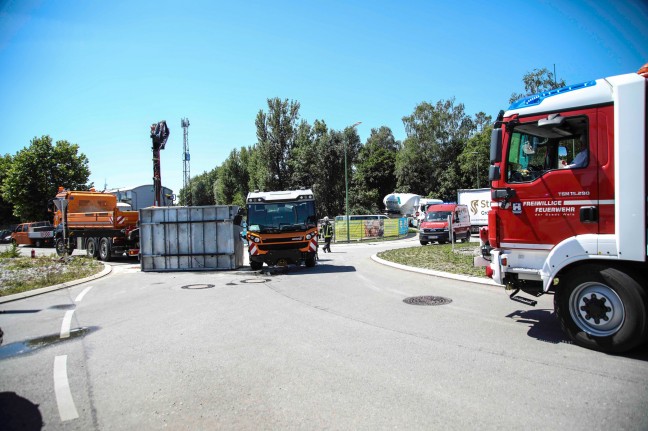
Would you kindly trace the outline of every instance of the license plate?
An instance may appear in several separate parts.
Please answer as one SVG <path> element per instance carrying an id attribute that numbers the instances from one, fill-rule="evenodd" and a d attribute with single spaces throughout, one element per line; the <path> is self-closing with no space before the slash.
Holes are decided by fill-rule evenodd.
<path id="1" fill-rule="evenodd" d="M 436 235 L 432 235 L 428 237 L 431 239 L 436 239 L 439 237 Z"/>

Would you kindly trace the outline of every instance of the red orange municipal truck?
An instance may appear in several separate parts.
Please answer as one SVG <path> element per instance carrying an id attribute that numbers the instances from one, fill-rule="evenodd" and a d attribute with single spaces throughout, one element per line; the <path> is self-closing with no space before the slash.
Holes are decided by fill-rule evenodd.
<path id="1" fill-rule="evenodd" d="M 63 255 L 66 251 L 70 253 L 76 248 L 87 251 L 87 256 L 96 257 L 104 261 L 108 261 L 115 257 L 124 255 L 133 256 L 139 256 L 139 229 L 138 225 L 139 215 L 137 211 L 121 210 L 113 194 L 93 191 L 69 191 L 61 188 L 53 201 L 57 208 L 54 217 L 54 241 L 56 250 L 59 255 Z"/>
<path id="2" fill-rule="evenodd" d="M 599 79 L 549 91 L 517 101 L 498 117 L 491 139 L 490 172 L 492 208 L 488 215 L 488 227 L 480 231 L 483 258 L 476 258 L 476 265 L 487 264 L 487 272 L 496 282 L 514 290 L 510 298 L 534 305 L 535 301 L 516 295 L 520 290 L 536 297 L 550 291 L 554 293 L 554 309 L 563 329 L 577 345 L 606 352 L 624 352 L 644 343 L 648 340 L 647 175 L 647 86 L 648 68 L 646 64 L 639 72 Z"/>
<path id="3" fill-rule="evenodd" d="M 303 261 L 307 267 L 315 266 L 318 247 L 318 235 L 316 210 L 314 194 L 310 189 L 265 192 L 261 191 L 250 192 L 247 197 L 247 236 L 250 265 L 253 270 L 260 270 L 264 263 L 271 266 L 285 266 L 289 264 L 298 264 Z"/>

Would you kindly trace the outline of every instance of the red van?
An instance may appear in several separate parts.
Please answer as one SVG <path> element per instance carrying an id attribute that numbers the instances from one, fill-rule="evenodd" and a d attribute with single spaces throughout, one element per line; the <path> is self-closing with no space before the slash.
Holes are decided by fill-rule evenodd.
<path id="1" fill-rule="evenodd" d="M 470 220 L 467 206 L 458 204 L 438 204 L 429 206 L 426 213 L 425 218 L 420 224 L 419 233 L 420 244 L 423 245 L 436 241 L 441 244 L 450 241 L 450 234 L 448 226 L 448 216 L 452 216 L 452 225 L 454 241 L 460 240 L 464 242 L 470 241 Z"/>

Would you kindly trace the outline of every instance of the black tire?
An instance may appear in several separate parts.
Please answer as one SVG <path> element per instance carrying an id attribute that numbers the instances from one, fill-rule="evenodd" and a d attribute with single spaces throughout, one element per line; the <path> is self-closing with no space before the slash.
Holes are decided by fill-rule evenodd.
<path id="1" fill-rule="evenodd" d="M 251 269 L 256 271 L 257 270 L 261 270 L 263 265 L 263 263 L 262 262 L 250 261 L 250 265 Z"/>
<path id="2" fill-rule="evenodd" d="M 305 266 L 310 268 L 315 266 L 316 264 L 316 259 L 314 255 L 313 257 L 305 259 Z"/>
<path id="3" fill-rule="evenodd" d="M 594 264 L 580 267 L 561 277 L 554 299 L 554 305 L 557 316 L 564 331 L 576 344 L 589 349 L 611 353 L 619 353 L 628 351 L 644 343 L 648 338 L 648 318 L 647 313 L 648 295 L 645 289 L 645 280 L 637 276 L 617 269 Z"/>
<path id="4" fill-rule="evenodd" d="M 55 249 L 58 256 L 63 256 L 65 253 L 65 246 L 62 238 L 58 238 L 55 242 Z"/>
<path id="5" fill-rule="evenodd" d="M 420 244 L 423 246 L 427 245 L 429 243 L 426 241 L 420 241 Z"/>
<path id="6" fill-rule="evenodd" d="M 42 243 L 41 240 L 36 240 L 35 242 L 35 246 L 36 248 L 40 248 L 42 247 Z"/>
<path id="7" fill-rule="evenodd" d="M 86 247 L 87 256 L 91 258 L 97 258 L 98 254 L 98 249 L 97 240 L 94 238 L 89 238 L 87 242 Z"/>
<path id="8" fill-rule="evenodd" d="M 16 246 L 17 247 L 18 245 L 16 240 L 14 239 L 12 239 L 11 242 L 12 246 Z"/>
<path id="9" fill-rule="evenodd" d="M 112 256 L 112 251 L 111 242 L 110 238 L 105 237 L 100 239 L 98 254 L 99 252 L 99 259 L 102 261 L 107 262 L 111 260 Z"/>

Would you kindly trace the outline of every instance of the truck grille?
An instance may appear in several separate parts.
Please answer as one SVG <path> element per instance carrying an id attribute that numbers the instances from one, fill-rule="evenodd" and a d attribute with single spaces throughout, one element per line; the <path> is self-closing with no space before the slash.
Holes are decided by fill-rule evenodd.
<path id="1" fill-rule="evenodd" d="M 427 233 L 440 233 L 444 231 L 445 230 L 441 228 L 437 229 L 430 228 L 426 228 L 422 230 L 424 231 L 422 232 Z"/>
<path id="2" fill-rule="evenodd" d="M 258 244 L 258 248 L 263 251 L 282 250 L 300 249 L 308 246 L 308 242 L 291 242 L 293 243 L 277 244 Z"/>

